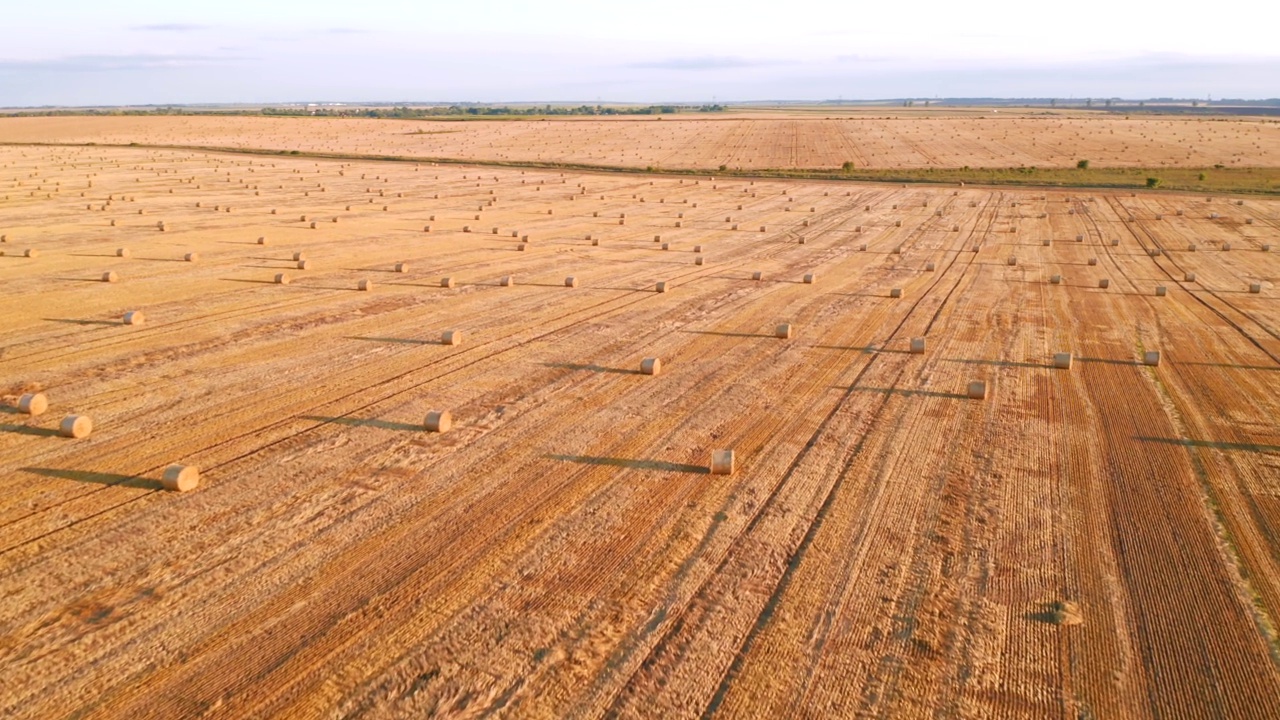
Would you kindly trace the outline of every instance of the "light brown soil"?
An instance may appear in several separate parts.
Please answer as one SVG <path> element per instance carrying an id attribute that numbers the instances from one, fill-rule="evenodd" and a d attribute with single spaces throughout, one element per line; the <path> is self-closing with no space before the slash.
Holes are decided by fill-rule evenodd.
<path id="1" fill-rule="evenodd" d="M 1183 118 L 1163 116 L 985 114 L 948 116 L 887 113 L 826 118 L 809 115 L 750 117 L 687 114 L 662 117 L 509 121 L 404 121 L 363 119 L 178 116 L 142 117 L 50 117 L 0 119 L 0 142 L 128 143 L 193 145 L 499 161 L 550 162 L 646 168 L 834 169 L 851 160 L 857 168 L 1007 167 L 1074 168 L 1078 160 L 1088 159 L 1093 167 L 1273 167 L 1280 164 L 1280 123 L 1252 118 Z"/>
<path id="2" fill-rule="evenodd" d="M 1280 236 L 1280 202 L 1164 195 L 1154 197 L 633 176 L 260 158 L 137 149 L 0 147 L 0 402 L 0 716 L 22 718 L 454 716 L 563 717 L 1280 717 L 1280 543 L 1280 253 L 1259 250 Z M 184 495 L 160 489 L 162 469 L 177 461 L 201 467 L 202 486 Z M 71 412 L 92 416 L 95 434 L 81 441 L 56 436 L 57 421 Z M 11 410 L 21 392 L 45 391 L 51 410 L 35 419 Z M 736 475 L 707 474 L 711 451 L 735 449 Z M 425 433 L 422 418 L 434 408 L 453 412 L 449 433 Z M 1081 622 L 1045 623 L 1042 613 L 1065 598 Z M 964 397 L 969 380 L 988 382 L 985 402 Z M 1051 369 L 1057 351 L 1075 352 L 1073 370 Z M 228 134 L 275 121 L 227 119 Z M 662 358 L 660 376 L 639 373 L 642 357 Z M 145 311 L 145 325 L 122 325 L 127 310 Z M 292 252 L 305 251 L 314 269 L 296 270 Z M 448 329 L 464 331 L 460 346 L 439 343 Z M 908 354 L 909 338 L 923 336 L 927 353 Z M 1150 349 L 1164 353 L 1158 367 L 1140 364 Z"/>

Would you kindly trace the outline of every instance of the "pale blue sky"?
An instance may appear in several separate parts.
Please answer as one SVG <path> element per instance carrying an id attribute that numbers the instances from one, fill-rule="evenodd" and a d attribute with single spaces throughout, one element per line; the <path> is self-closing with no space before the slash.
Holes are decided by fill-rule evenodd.
<path id="1" fill-rule="evenodd" d="M 1012 0 L 863 2 L 741 0 L 730 5 L 668 0 L 623 4 L 566 0 L 527 2 L 497 0 L 322 2 L 229 0 L 216 3 L 139 0 L 116 2 L 66 0 L 13 5 L 5 11 L 4 43 L 0 44 L 0 105 L 330 101 L 675 101 L 975 96 L 1280 97 L 1280 44 L 1273 40 L 1280 4 L 1261 0 L 1216 2 L 1203 18 L 1170 4 L 1085 0 L 1046 4 Z"/>

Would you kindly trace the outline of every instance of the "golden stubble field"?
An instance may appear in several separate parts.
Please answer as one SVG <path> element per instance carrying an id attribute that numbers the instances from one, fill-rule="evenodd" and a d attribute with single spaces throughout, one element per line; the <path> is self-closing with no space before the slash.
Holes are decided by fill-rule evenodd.
<path id="1" fill-rule="evenodd" d="M 1280 717 L 1275 623 L 1280 614 L 1280 269 L 1278 201 L 1161 194 L 1074 193 L 626 175 L 254 157 L 134 148 L 0 148 L 0 485 L 0 713 L 6 717 L 653 716 Z M 202 484 L 188 494 L 161 490 L 160 473 L 173 462 L 200 466 Z M 69 412 L 93 417 L 93 435 L 71 440 L 54 431 Z M 49 412 L 30 418 L 14 408 L 21 393 L 46 392 Z M 712 449 L 737 451 L 734 476 L 707 474 Z M 448 433 L 425 432 L 425 413 L 452 411 Z M 639 373 L 643 357 L 662 359 L 660 375 Z M 1051 367 L 1055 352 L 1074 353 L 1070 370 Z M 986 382 L 986 400 L 966 397 L 970 381 Z M 145 312 L 145 324 L 123 325 L 126 311 Z M 441 344 L 446 330 L 462 331 L 462 344 Z"/>
<path id="2" fill-rule="evenodd" d="M 966 113 L 953 115 L 895 112 L 892 108 L 843 116 L 702 114 L 692 113 L 655 117 L 578 118 L 518 121 L 405 121 L 366 119 L 181 116 L 9 118 L 0 122 L 0 142 L 36 142 L 205 146 L 511 162 L 556 163 L 670 169 L 836 169 L 849 160 L 862 169 L 981 168 L 1074 168 L 1079 159 L 1089 159 L 1092 167 L 1273 167 L 1280 164 L 1280 122 L 1257 118 L 1195 118 L 1093 114 Z"/>

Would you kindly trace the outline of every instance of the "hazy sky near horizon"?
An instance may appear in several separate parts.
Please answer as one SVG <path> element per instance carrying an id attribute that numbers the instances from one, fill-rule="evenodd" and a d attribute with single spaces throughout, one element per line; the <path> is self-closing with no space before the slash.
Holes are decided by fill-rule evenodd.
<path id="1" fill-rule="evenodd" d="M 805 0 L 716 3 L 664 0 L 621 4 L 580 0 L 316 1 L 276 0 L 176 3 L 171 0 L 123 0 L 111 3 L 66 0 L 10 7 L 0 54 L 0 106 L 331 101 L 620 102 L 863 99 L 905 97 L 1280 97 L 1280 44 L 1274 40 L 1280 5 L 1271 0 L 1226 0 L 1213 4 L 1202 18 L 1177 5 L 1109 0 L 1033 3 L 1012 0 L 880 2 Z"/>

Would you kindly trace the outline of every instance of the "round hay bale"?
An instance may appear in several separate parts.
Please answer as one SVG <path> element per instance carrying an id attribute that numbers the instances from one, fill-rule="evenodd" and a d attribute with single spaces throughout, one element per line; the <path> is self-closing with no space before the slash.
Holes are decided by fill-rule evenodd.
<path id="1" fill-rule="evenodd" d="M 306 260 L 306 255 L 305 251 L 295 251 L 292 255 L 292 260 L 296 261 Z"/>
<path id="2" fill-rule="evenodd" d="M 756 271 L 752 272 L 752 279 L 757 281 L 762 280 L 763 276 L 762 271 Z"/>
<path id="3" fill-rule="evenodd" d="M 785 323 L 776 326 L 775 331 L 775 337 L 782 339 L 790 339 L 792 335 L 792 325 Z"/>
<path id="4" fill-rule="evenodd" d="M 361 279 L 358 283 L 357 287 L 359 291 L 373 291 L 373 284 L 371 280 L 365 279 Z"/>
<path id="5" fill-rule="evenodd" d="M 705 264 L 705 258 L 700 255 L 695 257 L 694 265 L 701 266 Z"/>
<path id="6" fill-rule="evenodd" d="M 1007 260 L 1007 264 L 1010 266 L 1017 266 L 1017 258 L 1011 255 Z"/>
<path id="7" fill-rule="evenodd" d="M 1071 369 L 1073 361 L 1072 353 L 1068 352 L 1060 352 L 1054 354 L 1052 363 L 1054 368 L 1059 369 Z"/>
<path id="8" fill-rule="evenodd" d="M 172 464 L 167 467 L 162 475 L 161 483 L 165 490 L 180 492 L 187 492 L 196 488 L 199 484 L 200 474 L 197 467 L 188 465 Z"/>
<path id="9" fill-rule="evenodd" d="M 967 398 L 981 400 L 986 398 L 987 390 L 985 381 L 971 381 L 967 388 Z"/>
<path id="10" fill-rule="evenodd" d="M 277 284 L 286 285 L 290 283 L 290 278 L 288 274 L 284 273 L 277 273 L 274 278 L 274 283 Z"/>
<path id="11" fill-rule="evenodd" d="M 450 411 L 438 410 L 434 410 L 427 413 L 424 423 L 425 431 L 441 433 L 449 431 L 452 426 L 452 419 Z"/>
<path id="12" fill-rule="evenodd" d="M 693 249 L 694 254 L 695 253 L 702 253 L 703 251 L 703 246 L 701 245 L 695 245 Z"/>
<path id="13" fill-rule="evenodd" d="M 803 280 L 804 284 L 814 284 L 816 280 L 816 275 L 813 273 L 808 273 L 803 276 Z"/>
<path id="14" fill-rule="evenodd" d="M 1062 277 L 1060 274 L 1050 275 L 1050 280 L 1049 280 L 1051 284 L 1060 284 L 1062 281 Z"/>
<path id="15" fill-rule="evenodd" d="M 142 311 L 138 311 L 127 311 L 123 316 L 123 324 L 128 325 L 142 325 L 145 321 L 145 317 Z"/>
<path id="16" fill-rule="evenodd" d="M 1262 290 L 1262 286 L 1261 283 L 1251 283 L 1249 286 L 1249 293 L 1254 294 L 1260 294 Z"/>
<path id="17" fill-rule="evenodd" d="M 39 257 L 39 250 L 34 248 L 29 248 L 24 250 L 24 257 L 31 258 L 35 258 Z"/>
<path id="18" fill-rule="evenodd" d="M 127 248 L 118 248 L 115 253 L 116 257 L 126 258 L 130 257 L 130 250 Z"/>
<path id="19" fill-rule="evenodd" d="M 107 283 L 114 283 L 118 281 L 118 275 L 113 271 L 108 271 L 103 273 L 101 277 L 101 281 Z"/>
<path id="20" fill-rule="evenodd" d="M 1192 272 L 1185 272 L 1184 275 L 1184 282 L 1196 282 L 1196 273 Z"/>
<path id="21" fill-rule="evenodd" d="M 711 475 L 733 475 L 736 465 L 734 451 L 730 450 L 713 450 L 709 471 Z"/>
<path id="22" fill-rule="evenodd" d="M 19 398 L 18 407 L 19 411 L 34 417 L 43 414 L 48 408 L 48 402 L 46 396 L 42 393 L 34 393 L 24 394 Z"/>
<path id="23" fill-rule="evenodd" d="M 903 298 L 903 288 L 891 288 L 889 296 L 891 298 Z"/>
<path id="24" fill-rule="evenodd" d="M 913 354 L 924 354 L 926 346 L 926 341 L 924 337 L 914 337 L 910 339 L 909 351 Z"/>
<path id="25" fill-rule="evenodd" d="M 1096 257 L 1090 257 L 1087 261 L 1087 266 L 1095 266 L 1099 263 Z"/>
<path id="26" fill-rule="evenodd" d="M 565 287 L 574 288 L 578 287 L 578 282 L 575 276 L 569 276 L 565 278 L 564 283 Z"/>
<path id="27" fill-rule="evenodd" d="M 441 344 L 449 346 L 461 345 L 463 338 L 463 334 L 461 330 L 447 330 L 442 333 Z"/>
<path id="28" fill-rule="evenodd" d="M 425 225 L 422 232 L 427 233 L 431 232 L 431 227 L 430 225 L 426 225 L 426 227 Z"/>
<path id="29" fill-rule="evenodd" d="M 669 285 L 667 281 L 658 281 L 655 286 L 655 291 L 659 293 L 666 293 L 669 289 Z"/>
<path id="30" fill-rule="evenodd" d="M 455 285 L 455 280 L 451 277 L 443 277 L 440 282 L 440 286 L 444 288 L 453 288 Z"/>
<path id="31" fill-rule="evenodd" d="M 642 360 L 640 368 L 641 374 L 654 376 L 660 374 L 661 370 L 661 362 L 660 358 L 654 357 L 647 357 Z"/>
<path id="32" fill-rule="evenodd" d="M 592 241 L 592 246 L 599 246 L 600 244 L 600 239 L 598 238 L 593 238 Z"/>
<path id="33" fill-rule="evenodd" d="M 297 261 L 295 265 L 296 269 L 303 270 L 311 269 L 311 261 L 305 259 Z"/>
<path id="34" fill-rule="evenodd" d="M 1120 242 L 1121 241 L 1117 238 L 1112 238 L 1111 242 L 1112 247 L 1119 246 Z"/>
<path id="35" fill-rule="evenodd" d="M 511 275 L 503 276 L 500 280 L 500 286 L 505 287 L 510 287 L 515 285 L 515 278 Z"/>
<path id="36" fill-rule="evenodd" d="M 1156 286 L 1155 291 L 1155 296 L 1160 297 L 1166 296 L 1167 292 L 1167 288 L 1164 286 Z"/>
<path id="37" fill-rule="evenodd" d="M 397 262 L 394 267 L 394 272 L 399 273 L 407 273 L 409 270 L 409 266 L 407 262 Z"/>
<path id="38" fill-rule="evenodd" d="M 927 262 L 925 268 L 926 272 L 931 272 L 935 271 L 936 267 L 935 262 Z"/>
<path id="39" fill-rule="evenodd" d="M 264 246 L 268 244 L 267 238 L 264 236 L 259 236 L 257 240 L 257 245 L 264 245 Z"/>
<path id="40" fill-rule="evenodd" d="M 1159 366 L 1161 353 L 1158 351 L 1145 351 L 1143 358 L 1143 364 L 1150 366 Z"/>
<path id="41" fill-rule="evenodd" d="M 798 239 L 798 244 L 802 245 L 806 244 L 806 240 L 805 236 L 799 236 Z"/>
<path id="42" fill-rule="evenodd" d="M 1109 287 L 1109 279 L 1103 278 L 1104 279 L 1099 279 L 1098 284 L 1098 288 L 1105 289 Z"/>
<path id="43" fill-rule="evenodd" d="M 1229 251 L 1231 248 L 1231 243 L 1227 242 L 1223 242 L 1221 247 L 1222 251 Z"/>
<path id="44" fill-rule="evenodd" d="M 58 432 L 61 436 L 76 439 L 87 437 L 93 431 L 93 422 L 87 415 L 68 415 L 60 423 Z"/>

